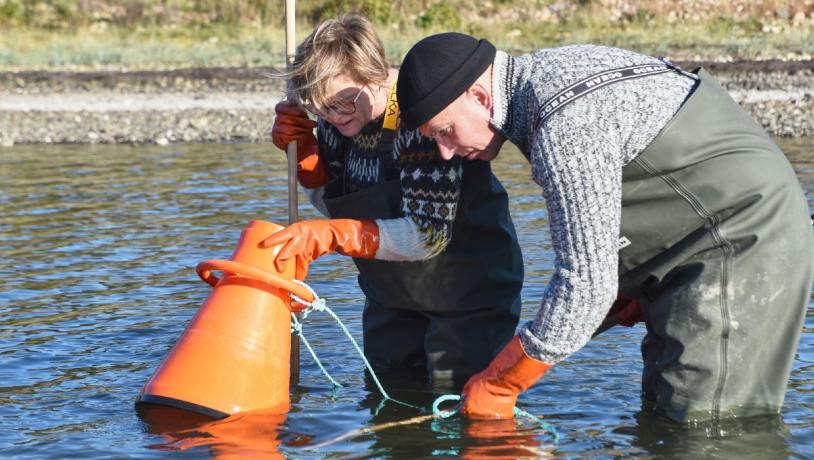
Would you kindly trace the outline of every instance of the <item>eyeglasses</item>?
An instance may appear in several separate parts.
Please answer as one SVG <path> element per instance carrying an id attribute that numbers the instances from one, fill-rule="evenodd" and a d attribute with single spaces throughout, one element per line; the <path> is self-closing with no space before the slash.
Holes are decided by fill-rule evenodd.
<path id="1" fill-rule="evenodd" d="M 357 102 L 366 87 L 367 86 L 363 86 L 356 95 L 356 96 L 351 99 L 341 99 L 325 106 L 325 111 L 319 111 L 320 115 L 327 116 L 332 111 L 338 114 L 345 115 L 350 115 L 356 112 L 357 106 Z"/>

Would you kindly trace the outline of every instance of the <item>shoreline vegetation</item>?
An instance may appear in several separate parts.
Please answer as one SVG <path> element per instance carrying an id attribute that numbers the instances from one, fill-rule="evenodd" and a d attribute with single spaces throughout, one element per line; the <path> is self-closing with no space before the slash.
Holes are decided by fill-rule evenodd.
<path id="1" fill-rule="evenodd" d="M 814 55 L 814 0 L 367 0 L 298 0 L 296 9 L 298 42 L 320 21 L 348 11 L 362 11 L 373 19 L 384 42 L 389 60 L 397 64 L 412 44 L 430 33 L 452 30 L 487 38 L 500 48 L 515 53 L 576 43 L 595 43 L 626 48 L 679 61 L 811 60 Z M 279 66 L 284 63 L 284 2 L 275 0 L 0 0 L 0 70 L 112 70 L 167 69 L 189 67 L 240 67 Z"/>
<path id="2" fill-rule="evenodd" d="M 0 0 L 0 146 L 28 143 L 140 143 L 269 141 L 274 105 L 282 96 L 282 83 L 268 76 L 284 65 L 284 2 L 275 0 Z M 703 64 L 773 136 L 814 136 L 814 0 L 488 0 L 298 0 L 298 42 L 320 21 L 346 11 L 363 11 L 375 21 L 391 63 L 397 65 L 414 41 L 434 32 L 455 30 L 490 39 L 498 47 L 516 55 L 539 48 L 579 43 L 595 43 L 621 47 L 668 58 L 689 70 Z"/>

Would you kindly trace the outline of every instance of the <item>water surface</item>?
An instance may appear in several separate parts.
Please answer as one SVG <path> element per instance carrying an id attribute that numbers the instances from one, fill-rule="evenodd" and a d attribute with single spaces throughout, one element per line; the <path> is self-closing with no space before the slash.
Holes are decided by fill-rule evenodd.
<path id="1" fill-rule="evenodd" d="M 300 383 L 292 393 L 292 410 L 286 417 L 255 413 L 209 423 L 200 421 L 159 426 L 137 415 L 133 403 L 138 391 L 169 350 L 210 291 L 193 270 L 199 260 L 229 257 L 242 228 L 252 219 L 287 222 L 285 166 L 279 151 L 270 145 L 207 145 L 164 146 L 18 146 L 0 151 L 0 457 L 196 458 L 226 454 L 278 454 L 295 458 L 471 456 L 653 457 L 712 458 L 800 458 L 814 456 L 814 308 L 810 307 L 782 416 L 686 427 L 665 423 L 642 409 L 639 397 L 641 327 L 612 329 L 557 367 L 520 399 L 520 406 L 556 427 L 561 437 L 556 447 L 549 433 L 531 422 L 472 423 L 456 418 L 398 427 L 353 437 L 313 451 L 307 448 L 352 430 L 421 415 L 421 411 L 383 401 L 377 390 L 366 381 L 361 360 L 330 316 L 314 313 L 308 319 L 304 332 L 331 373 L 344 387 L 336 390 L 303 351 Z M 506 149 L 494 166 L 510 193 L 512 210 L 526 261 L 526 282 L 523 293 L 525 319 L 533 317 L 553 263 L 539 188 L 531 182 L 529 167 L 517 152 Z M 360 340 L 362 298 L 350 260 L 330 255 L 311 265 L 309 281 Z M 793 163 L 811 204 L 814 200 L 814 138 L 779 141 Z M 411 376 L 389 376 L 384 383 L 393 396 L 426 408 L 439 392 Z M 302 195 L 301 218 L 317 217 Z"/>

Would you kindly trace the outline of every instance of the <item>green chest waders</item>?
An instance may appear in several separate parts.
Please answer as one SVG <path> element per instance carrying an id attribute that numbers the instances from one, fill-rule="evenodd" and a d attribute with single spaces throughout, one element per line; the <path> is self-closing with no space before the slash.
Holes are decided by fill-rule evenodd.
<path id="1" fill-rule="evenodd" d="M 647 400 L 655 404 L 655 409 L 673 419 L 683 421 L 777 413 L 781 408 L 810 294 L 814 245 L 808 207 L 793 169 L 782 152 L 744 110 L 702 69 L 696 88 L 672 120 L 639 156 L 623 169 L 622 223 L 620 233 L 624 246 L 620 251 L 620 292 L 641 301 L 648 333 L 642 343 L 644 365 L 642 386 Z"/>
<path id="2" fill-rule="evenodd" d="M 424 261 L 410 262 L 391 262 L 378 260 L 354 259 L 359 271 L 359 284 L 366 297 L 363 325 L 365 355 L 380 369 L 427 366 L 433 380 L 464 380 L 483 369 L 513 335 L 520 315 L 520 294 L 523 278 L 522 256 L 508 209 L 507 193 L 492 172 L 489 162 L 473 161 L 464 164 L 462 185 L 450 243 L 440 255 Z M 381 219 L 402 217 L 401 207 L 402 195 L 398 178 L 347 194 L 340 177 L 327 185 L 323 197 L 331 218 Z M 385 129 L 378 150 L 388 154 L 392 151 L 392 132 L 389 140 Z"/>

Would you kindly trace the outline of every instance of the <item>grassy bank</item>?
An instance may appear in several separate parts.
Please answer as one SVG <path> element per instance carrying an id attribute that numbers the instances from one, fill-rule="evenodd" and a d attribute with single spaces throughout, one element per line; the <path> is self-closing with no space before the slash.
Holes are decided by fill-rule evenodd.
<path id="1" fill-rule="evenodd" d="M 436 31 L 456 30 L 491 39 L 499 47 L 517 53 L 545 47 L 588 42 L 619 46 L 680 60 L 722 61 L 764 59 L 811 59 L 814 54 L 814 0 L 787 1 L 707 0 L 532 0 L 398 0 L 387 2 L 380 0 L 302 0 L 298 2 L 298 41 L 319 21 L 345 11 L 362 10 L 375 20 L 392 62 L 398 62 L 413 42 Z M 284 53 L 283 13 L 282 0 L 134 0 L 126 2 L 107 0 L 0 0 L 0 70 L 117 68 L 143 69 L 203 66 L 256 66 L 281 65 Z"/>

